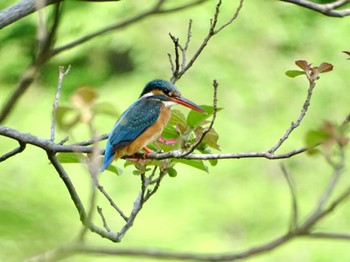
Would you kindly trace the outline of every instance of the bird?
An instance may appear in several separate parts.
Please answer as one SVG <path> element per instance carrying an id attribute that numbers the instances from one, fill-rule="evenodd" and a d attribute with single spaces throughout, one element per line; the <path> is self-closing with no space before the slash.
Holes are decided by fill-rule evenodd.
<path id="1" fill-rule="evenodd" d="M 124 112 L 116 122 L 107 140 L 105 150 L 103 163 L 101 169 L 102 172 L 109 167 L 112 161 L 126 155 L 133 155 L 143 149 L 148 153 L 150 152 L 146 146 L 158 139 L 169 120 L 171 115 L 170 107 L 179 104 L 202 113 L 206 113 L 204 110 L 193 102 L 183 97 L 177 87 L 172 83 L 166 80 L 156 79 L 146 84 L 138 99 Z"/>

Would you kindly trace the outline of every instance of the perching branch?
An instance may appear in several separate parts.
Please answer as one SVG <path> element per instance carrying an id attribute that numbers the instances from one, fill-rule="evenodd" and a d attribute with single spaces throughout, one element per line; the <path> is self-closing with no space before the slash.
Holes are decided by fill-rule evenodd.
<path id="1" fill-rule="evenodd" d="M 278 154 L 272 154 L 268 152 L 252 152 L 232 153 L 210 154 L 192 154 L 186 155 L 187 151 L 180 149 L 167 152 L 163 153 L 155 153 L 151 152 L 145 156 L 142 154 L 135 154 L 136 159 L 137 158 L 156 159 L 159 160 L 171 158 L 196 159 L 200 160 L 221 159 L 229 159 L 252 158 L 281 159 L 289 158 L 295 155 L 301 154 L 308 149 L 304 147 L 302 148 L 293 150 L 289 152 Z M 16 140 L 24 144 L 29 144 L 43 149 L 46 151 L 50 151 L 56 153 L 66 153 L 70 152 L 83 153 L 92 153 L 92 147 L 88 146 L 74 145 L 76 144 L 69 145 L 65 145 L 58 143 L 53 143 L 48 139 L 40 138 L 31 134 L 27 133 L 23 133 L 11 128 L 4 126 L 0 126 L 0 135 Z M 103 138 L 107 137 L 103 134 Z M 123 157 L 127 158 L 128 156 Z"/>

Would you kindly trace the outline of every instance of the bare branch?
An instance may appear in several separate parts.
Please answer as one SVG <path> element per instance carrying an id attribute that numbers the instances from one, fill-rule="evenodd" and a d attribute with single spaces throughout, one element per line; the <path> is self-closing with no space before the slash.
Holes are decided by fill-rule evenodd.
<path id="1" fill-rule="evenodd" d="M 304 236 L 305 237 L 311 238 L 328 239 L 348 240 L 350 240 L 350 234 L 335 233 L 329 232 L 313 232 L 309 234 Z"/>
<path id="2" fill-rule="evenodd" d="M 175 73 L 173 72 L 172 76 L 170 80 L 173 84 L 174 83 L 180 79 L 184 73 L 190 69 L 201 53 L 207 45 L 210 39 L 219 32 L 230 24 L 237 18 L 239 14 L 241 9 L 242 9 L 244 0 L 240 0 L 239 4 L 231 18 L 225 23 L 217 29 L 216 27 L 220 10 L 221 2 L 222 4 L 221 0 L 219 0 L 216 6 L 216 9 L 212 19 L 211 20 L 210 27 L 208 31 L 208 33 L 195 53 L 187 64 L 185 64 L 183 60 L 181 63 L 182 65 L 181 70 Z M 188 33 L 187 40 L 185 46 L 186 46 L 189 41 L 190 34 Z M 188 51 L 187 50 L 187 48 L 182 50 L 182 52 Z M 191 28 L 189 26 L 189 32 L 190 32 Z M 182 57 L 186 56 L 187 55 L 183 54 Z M 174 58 L 177 59 L 178 55 Z M 191 22 L 190 25 L 191 27 Z"/>
<path id="3" fill-rule="evenodd" d="M 327 16 L 341 18 L 350 15 L 350 9 L 347 9 L 337 10 L 337 8 L 341 7 L 350 2 L 350 0 L 338 0 L 330 3 L 324 4 L 320 4 L 313 2 L 305 0 L 281 0 L 279 1 L 295 4 L 306 8 L 323 14 Z"/>
<path id="4" fill-rule="evenodd" d="M 128 219 L 128 218 L 123 212 L 115 203 L 114 201 L 110 196 L 105 190 L 104 187 L 99 184 L 97 186 L 98 190 L 102 193 L 109 202 L 112 207 L 117 211 L 124 220 L 125 221 L 129 220 Z"/>
<path id="5" fill-rule="evenodd" d="M 4 161 L 13 156 L 17 154 L 22 152 L 26 148 L 26 144 L 20 141 L 18 141 L 19 145 L 18 147 L 14 149 L 9 152 L 4 154 L 5 155 L 0 156 L 0 162 Z"/>
<path id="6" fill-rule="evenodd" d="M 201 136 L 183 155 L 184 156 L 186 156 L 192 153 L 195 149 L 203 140 L 205 136 L 212 128 L 214 124 L 216 118 L 217 108 L 217 92 L 218 84 L 216 80 L 214 80 L 213 83 L 214 92 L 213 99 L 213 112 L 212 119 L 208 127 L 205 129 L 204 130 Z"/>
<path id="7" fill-rule="evenodd" d="M 59 66 L 59 73 L 57 89 L 53 105 L 52 115 L 51 134 L 51 141 L 54 142 L 55 138 L 55 132 L 56 118 L 56 114 L 61 93 L 63 80 L 65 76 L 69 73 L 71 67 L 70 64 L 65 72 L 63 66 Z"/>
<path id="8" fill-rule="evenodd" d="M 97 37 L 105 34 L 125 27 L 133 24 L 140 21 L 145 18 L 152 15 L 169 13 L 179 11 L 185 9 L 204 3 L 209 0 L 194 0 L 185 4 L 173 8 L 161 9 L 163 0 L 160 0 L 152 7 L 148 10 L 134 16 L 126 19 L 123 21 L 115 23 L 100 30 L 93 33 L 87 35 L 60 47 L 53 49 L 50 56 L 54 56 L 62 52 L 77 46 L 93 39 Z"/>
<path id="9" fill-rule="evenodd" d="M 38 51 L 34 61 L 25 71 L 22 75 L 17 86 L 13 92 L 10 96 L 6 101 L 0 113 L 0 123 L 2 123 L 9 115 L 12 109 L 20 98 L 27 90 L 33 82 L 39 73 L 42 67 L 50 58 L 49 53 L 55 39 L 57 28 L 59 23 L 60 11 L 60 2 L 58 2 L 55 9 L 54 15 L 54 21 L 49 33 L 45 35 L 47 37 L 44 39 L 38 39 Z"/>
<path id="10" fill-rule="evenodd" d="M 99 214 L 102 220 L 104 228 L 105 228 L 107 232 L 111 232 L 111 230 L 108 225 L 104 215 L 101 207 L 97 206 L 97 211 Z"/>
<path id="11" fill-rule="evenodd" d="M 268 152 L 251 152 L 233 153 L 211 154 L 190 154 L 185 156 L 183 155 L 187 153 L 183 150 L 175 150 L 164 153 L 154 153 L 152 152 L 144 156 L 144 154 L 135 154 L 136 159 L 137 158 L 156 159 L 160 160 L 170 158 L 196 159 L 200 160 L 221 159 L 229 159 L 252 158 L 282 159 L 289 158 L 296 155 L 304 152 L 309 149 L 304 147 L 299 149 L 293 150 L 289 152 L 280 154 L 272 154 Z M 86 146 L 82 146 L 78 144 L 68 145 L 56 144 L 47 139 L 37 137 L 28 133 L 23 133 L 11 128 L 4 126 L 0 126 L 0 135 L 11 138 L 24 143 L 25 144 L 30 144 L 43 149 L 47 151 L 58 153 L 67 152 L 88 153 L 92 153 L 92 147 Z M 127 158 L 131 156 L 126 156 L 123 158 Z M 86 141 L 82 144 L 90 142 Z"/>
<path id="12" fill-rule="evenodd" d="M 290 126 L 286 131 L 285 133 L 279 140 L 269 151 L 269 153 L 273 153 L 287 140 L 289 136 L 300 124 L 306 114 L 306 113 L 308 109 L 309 108 L 313 90 L 316 84 L 314 81 L 312 82 L 310 82 L 306 99 L 302 107 L 301 112 L 298 118 L 295 122 L 292 122 Z"/>
<path id="13" fill-rule="evenodd" d="M 285 177 L 291 194 L 292 204 L 292 216 L 290 226 L 290 230 L 297 228 L 298 224 L 299 211 L 298 206 L 296 194 L 295 186 L 292 175 L 290 174 L 283 163 L 281 163 L 281 169 Z"/>
<path id="14" fill-rule="evenodd" d="M 84 224 L 86 219 L 86 215 L 87 215 L 83 204 L 79 197 L 78 193 L 76 192 L 75 188 L 68 175 L 62 166 L 60 162 L 59 162 L 54 154 L 50 152 L 47 152 L 48 157 L 50 161 L 63 181 L 66 186 L 78 212 L 80 217 L 81 222 Z"/>
<path id="15" fill-rule="evenodd" d="M 43 1 L 42 5 L 38 6 L 37 4 L 37 0 L 23 0 L 5 9 L 0 11 L 0 29 L 1 29 L 34 12 L 49 5 L 59 2 L 63 0 L 49 0 Z"/>

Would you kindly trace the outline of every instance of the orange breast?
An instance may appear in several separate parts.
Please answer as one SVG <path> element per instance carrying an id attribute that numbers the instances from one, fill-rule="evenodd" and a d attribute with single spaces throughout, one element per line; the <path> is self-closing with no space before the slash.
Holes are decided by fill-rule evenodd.
<path id="1" fill-rule="evenodd" d="M 138 152 L 143 148 L 154 141 L 160 136 L 162 132 L 169 120 L 171 115 L 171 109 L 162 105 L 161 112 L 159 117 L 155 123 L 148 128 L 137 138 L 124 148 L 120 150 L 115 153 L 115 159 L 116 159 L 124 155 L 132 155 Z"/>

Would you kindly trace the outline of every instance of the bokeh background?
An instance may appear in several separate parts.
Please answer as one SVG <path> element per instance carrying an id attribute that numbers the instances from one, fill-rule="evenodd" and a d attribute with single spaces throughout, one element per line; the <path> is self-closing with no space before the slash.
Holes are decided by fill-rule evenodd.
<path id="1" fill-rule="evenodd" d="M 293 61 L 304 58 L 315 65 L 326 62 L 334 64 L 334 71 L 320 77 L 305 120 L 278 152 L 285 152 L 303 146 L 306 131 L 320 127 L 325 119 L 341 123 L 349 112 L 350 65 L 342 51 L 350 48 L 350 18 L 330 18 L 296 6 L 276 1 L 246 1 L 239 17 L 234 23 L 212 39 L 198 60 L 177 84 L 183 95 L 200 104 L 212 104 L 212 79 L 219 81 L 218 105 L 224 109 L 219 112 L 215 125 L 222 152 L 266 151 L 274 145 L 299 114 L 307 92 L 308 82 L 302 76 L 294 79 L 285 76 L 285 71 L 296 68 Z M 210 253 L 238 251 L 269 241 L 287 230 L 291 214 L 291 201 L 288 187 L 279 166 L 280 162 L 262 159 L 221 160 L 215 168 L 209 165 L 209 173 L 179 165 L 177 177 L 164 179 L 158 192 L 143 208 L 134 225 L 120 244 L 114 244 L 89 233 L 88 241 L 99 246 L 130 248 L 160 248 L 168 250 L 191 251 Z M 146 82 L 156 78 L 170 79 L 171 73 L 167 53 L 173 53 L 173 44 L 168 35 L 169 32 L 185 41 L 189 19 L 193 19 L 193 35 L 188 54 L 192 55 L 206 34 L 217 1 L 210 1 L 202 5 L 174 13 L 149 17 L 134 25 L 102 36 L 54 57 L 44 68 L 39 78 L 17 105 L 4 125 L 41 137 L 49 138 L 50 132 L 52 104 L 56 90 L 59 65 L 72 66 L 71 70 L 64 80 L 61 105 L 71 105 L 70 97 L 79 87 L 89 86 L 99 94 L 98 101 L 112 104 L 115 111 L 120 113 L 137 98 Z M 42 150 L 29 146 L 24 152 L 0 164 L 0 261 L 17 261 L 59 246 L 73 240 L 81 227 L 77 213 L 67 191 Z M 70 2 L 65 3 L 62 23 L 59 28 L 56 47 L 137 13 L 151 5 L 151 1 L 141 5 L 139 1 L 125 1 L 105 3 Z M 16 85 L 20 75 L 31 61 L 34 53 L 37 15 L 33 14 L 0 31 L 0 102 L 3 103 Z M 330 177 L 331 169 L 321 157 L 311 157 L 304 154 L 283 161 L 294 176 L 302 219 L 312 210 Z M 345 241 L 315 240 L 305 238 L 292 241 L 277 249 L 246 261 L 348 261 L 350 257 L 349 243 Z M 138 192 L 139 177 L 132 174 L 132 167 L 124 168 L 121 160 L 115 164 L 124 170 L 121 177 L 106 171 L 101 177 L 101 182 L 123 209 L 129 211 Z M 318 226 L 321 231 L 350 232 L 350 206 L 348 202 Z M 90 177 L 80 164 L 65 164 L 66 169 L 83 199 L 87 202 L 90 190 Z M 110 132 L 117 116 L 98 115 L 93 122 L 99 134 Z M 238 1 L 224 1 L 219 22 L 225 22 L 235 10 Z M 89 136 L 86 126 L 82 124 L 73 130 L 70 142 L 87 140 Z M 112 261 L 116 258 L 78 255 L 64 261 Z M 14 141 L 0 137 L 0 154 L 6 153 L 17 145 Z M 350 177 L 348 172 L 340 182 L 340 187 L 350 182 Z M 122 223 L 116 216 L 110 226 L 117 228 Z M 1 1 L 0 7 L 4 8 L 17 1 Z M 63 139 L 67 134 L 58 131 L 57 140 Z M 118 258 L 118 261 L 139 261 L 139 259 Z M 106 210 L 106 216 L 112 218 L 115 214 Z"/>

